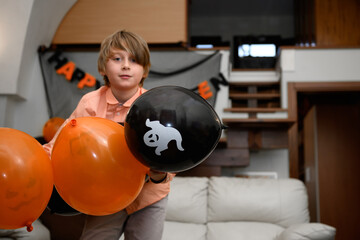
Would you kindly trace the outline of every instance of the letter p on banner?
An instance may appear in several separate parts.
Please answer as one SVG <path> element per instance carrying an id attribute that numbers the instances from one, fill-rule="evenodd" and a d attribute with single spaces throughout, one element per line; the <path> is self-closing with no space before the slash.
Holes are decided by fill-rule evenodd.
<path id="1" fill-rule="evenodd" d="M 86 73 L 84 77 L 85 78 L 82 78 L 79 82 L 77 86 L 80 89 L 82 89 L 84 86 L 91 87 L 95 86 L 96 82 L 96 78 L 91 75 L 87 73 Z"/>

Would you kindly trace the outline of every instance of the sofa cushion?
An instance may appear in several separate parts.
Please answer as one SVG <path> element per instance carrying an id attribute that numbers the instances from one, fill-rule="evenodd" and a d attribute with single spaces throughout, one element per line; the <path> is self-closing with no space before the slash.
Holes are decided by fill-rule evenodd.
<path id="1" fill-rule="evenodd" d="M 296 224 L 292 226 L 291 226 L 281 233 L 277 240 L 314 240 L 312 239 L 321 240 L 326 240 L 335 239 L 336 228 L 323 224 L 319 223 L 305 223 L 303 224 Z"/>
<path id="2" fill-rule="evenodd" d="M 231 240 L 272 240 L 276 238 L 283 230 L 283 228 L 277 225 L 272 224 L 268 223 L 248 222 L 209 222 L 208 225 L 207 240 L 224 240 L 222 239 Z"/>
<path id="3" fill-rule="evenodd" d="M 209 179 L 205 177 L 193 177 L 189 178 L 176 176 L 171 182 L 171 190 L 169 194 L 166 216 L 166 221 L 172 221 L 192 223 L 197 223 L 201 224 L 206 223 L 207 219 L 207 193 L 208 183 Z"/>
<path id="4" fill-rule="evenodd" d="M 26 227 L 24 227 L 16 229 L 0 229 L 0 239 L 3 240 L 23 239 L 24 240 L 50 240 L 50 231 L 42 224 L 41 220 L 38 219 L 32 223 L 33 229 L 33 231 L 29 232 L 28 232 Z"/>
<path id="5" fill-rule="evenodd" d="M 213 222 L 232 221 L 252 221 L 272 223 L 287 227 L 293 224 L 308 222 L 309 218 L 306 188 L 301 181 L 294 179 L 256 179 L 225 177 L 211 177 L 209 183 L 209 197 L 208 202 L 209 206 L 208 213 L 208 220 Z"/>
<path id="6" fill-rule="evenodd" d="M 206 238 L 206 225 L 203 224 L 185 223 L 166 221 L 165 220 L 164 229 L 162 240 L 205 240 Z"/>

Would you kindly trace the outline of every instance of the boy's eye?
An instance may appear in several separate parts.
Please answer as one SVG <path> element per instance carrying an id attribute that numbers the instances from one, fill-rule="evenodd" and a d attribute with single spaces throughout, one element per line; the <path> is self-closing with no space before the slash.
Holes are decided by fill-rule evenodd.
<path id="1" fill-rule="evenodd" d="M 114 60 L 116 61 L 120 61 L 122 59 L 119 57 L 115 57 Z"/>
<path id="2" fill-rule="evenodd" d="M 136 62 L 135 58 L 131 58 L 131 61 L 135 63 L 136 63 Z"/>

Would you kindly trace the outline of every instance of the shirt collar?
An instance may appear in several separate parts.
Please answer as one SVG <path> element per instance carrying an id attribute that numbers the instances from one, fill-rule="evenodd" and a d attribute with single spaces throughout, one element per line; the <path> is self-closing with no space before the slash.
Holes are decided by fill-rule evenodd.
<path id="1" fill-rule="evenodd" d="M 140 87 L 139 87 L 136 93 L 121 106 L 127 107 L 130 107 L 131 105 L 144 91 L 145 90 Z M 106 92 L 106 100 L 108 104 L 119 104 L 118 100 L 115 97 L 112 92 L 110 87 L 109 86 Z"/>

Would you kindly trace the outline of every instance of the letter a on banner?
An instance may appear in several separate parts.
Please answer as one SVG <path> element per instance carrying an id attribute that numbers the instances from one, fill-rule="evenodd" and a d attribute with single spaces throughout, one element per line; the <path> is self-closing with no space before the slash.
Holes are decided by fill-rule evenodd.
<path id="1" fill-rule="evenodd" d="M 72 79 L 72 76 L 74 72 L 75 68 L 75 63 L 70 61 L 69 61 L 58 69 L 56 71 L 57 74 L 64 74 L 66 79 L 69 81 Z"/>

